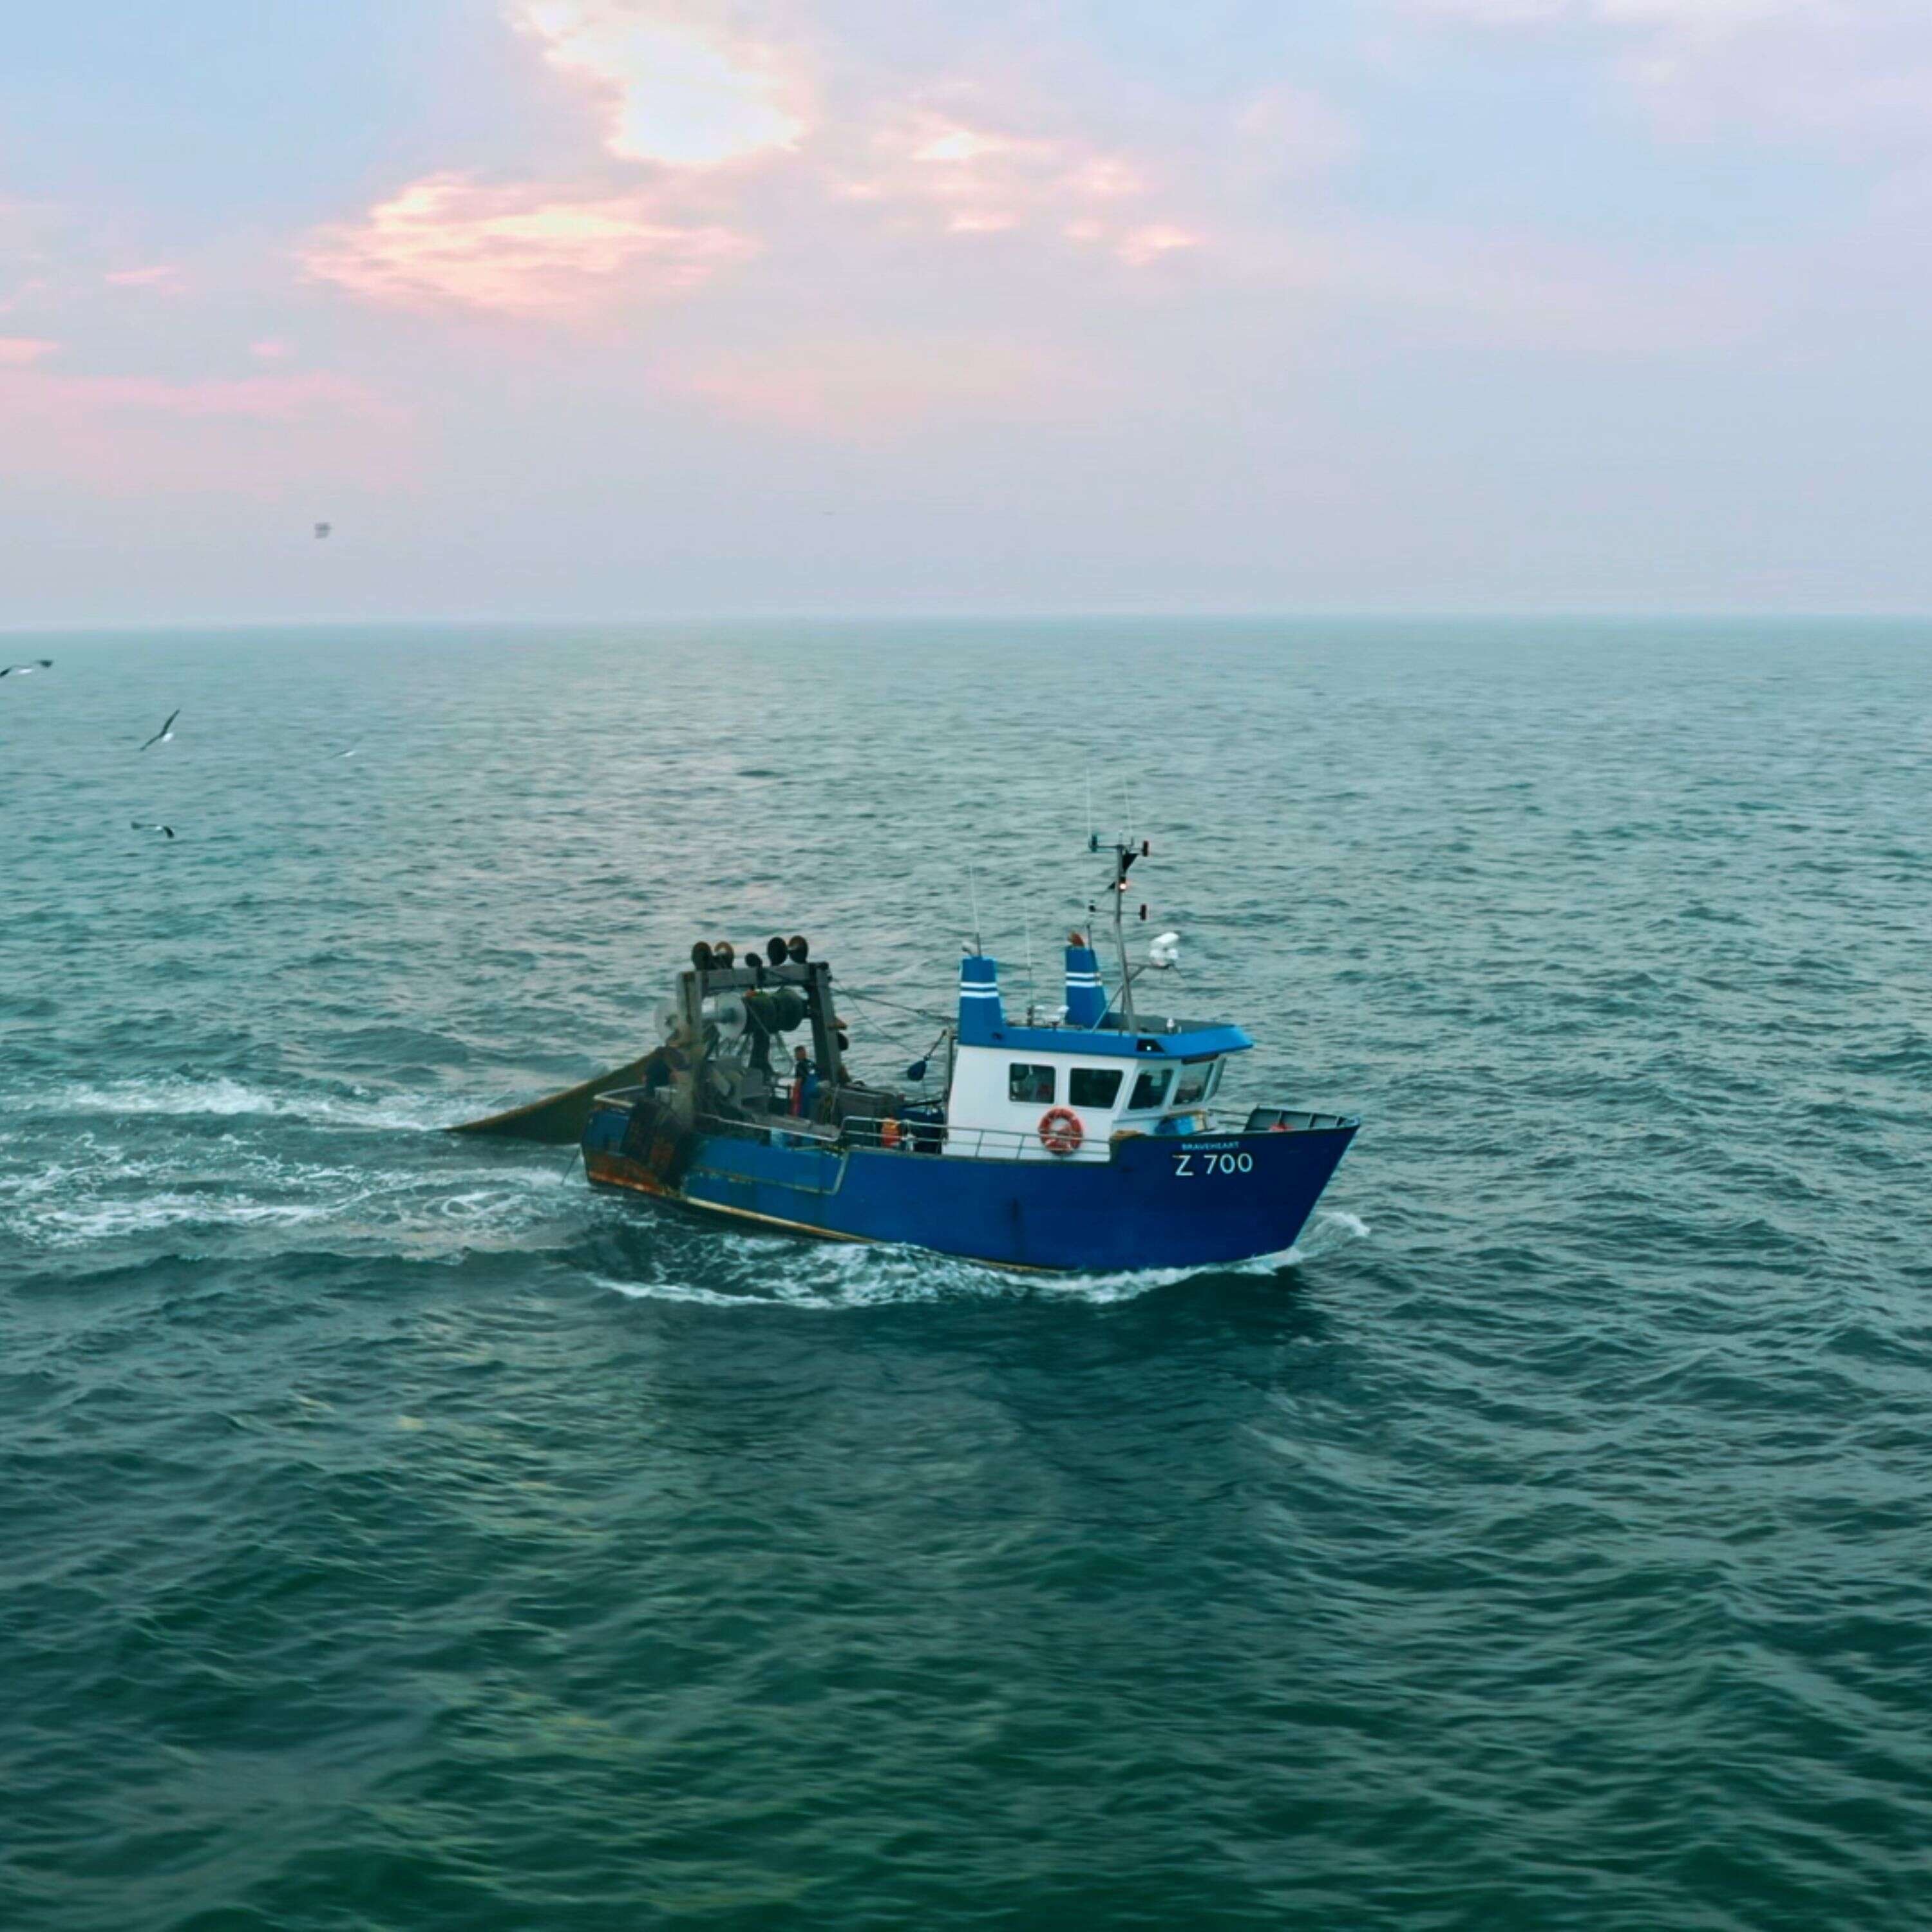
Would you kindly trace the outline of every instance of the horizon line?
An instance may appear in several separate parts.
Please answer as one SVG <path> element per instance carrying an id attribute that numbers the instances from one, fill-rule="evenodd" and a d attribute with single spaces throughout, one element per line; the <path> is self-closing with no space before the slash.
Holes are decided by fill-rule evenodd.
<path id="1" fill-rule="evenodd" d="M 1280 623 L 1336 622 L 1509 623 L 1583 622 L 1630 623 L 1770 622 L 1906 623 L 1932 622 L 1932 608 L 1868 609 L 1671 607 L 1619 608 L 1492 607 L 1448 609 L 1304 606 L 1204 610 L 1072 608 L 1038 610 L 826 609 L 697 609 L 653 613 L 488 614 L 470 613 L 386 616 L 348 615 L 58 619 L 36 622 L 0 622 L 0 637 L 106 633 L 159 635 L 187 632 L 478 627 L 513 629 L 591 625 L 644 628 L 686 624 L 815 624 L 1170 622 Z"/>

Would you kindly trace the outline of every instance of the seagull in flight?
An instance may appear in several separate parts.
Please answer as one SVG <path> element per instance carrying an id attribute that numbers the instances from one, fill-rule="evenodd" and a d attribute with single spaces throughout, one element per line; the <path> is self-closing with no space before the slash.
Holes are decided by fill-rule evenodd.
<path id="1" fill-rule="evenodd" d="M 38 670 L 51 668 L 53 660 L 43 658 L 26 663 L 0 667 L 0 679 L 11 674 L 31 675 Z"/>
<path id="2" fill-rule="evenodd" d="M 130 829 L 163 834 L 171 842 L 176 836 L 172 828 L 164 824 L 140 821 L 130 821 Z"/>
<path id="3" fill-rule="evenodd" d="M 172 741 L 174 736 L 173 728 L 176 721 L 182 713 L 179 707 L 169 716 L 160 729 L 139 748 L 142 752 L 157 743 L 166 743 Z"/>

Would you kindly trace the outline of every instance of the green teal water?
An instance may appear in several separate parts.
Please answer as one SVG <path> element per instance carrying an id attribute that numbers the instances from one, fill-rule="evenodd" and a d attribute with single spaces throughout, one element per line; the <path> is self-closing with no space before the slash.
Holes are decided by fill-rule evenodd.
<path id="1" fill-rule="evenodd" d="M 1900 625 L 1167 623 L 16 636 L 53 670 L 0 685 L 0 1923 L 13 1932 L 636 1932 L 636 1928 L 1908 1928 L 1932 1920 L 1931 628 Z M 629 1058 L 691 940 L 806 931 L 854 991 L 855 1059 L 889 1070 L 926 1046 L 973 914 L 1015 986 L 1101 884 L 1084 853 L 1088 777 L 1103 828 L 1132 813 L 1155 919 L 1184 933 L 1186 1006 L 1241 1020 L 1264 1043 L 1231 1094 L 1360 1112 L 1366 1129 L 1294 1256 L 1246 1271 L 1028 1282 L 922 1256 L 721 1234 L 591 1193 L 560 1154 L 449 1140 L 431 1130 Z M 173 742 L 134 749 L 179 706 Z"/>

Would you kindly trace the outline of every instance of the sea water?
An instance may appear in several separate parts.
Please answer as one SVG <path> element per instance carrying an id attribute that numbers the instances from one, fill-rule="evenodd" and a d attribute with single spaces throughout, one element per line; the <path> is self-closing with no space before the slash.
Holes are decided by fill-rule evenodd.
<path id="1" fill-rule="evenodd" d="M 14 638 L 55 667 L 0 694 L 0 1925 L 38 1932 L 812 1928 L 1910 1928 L 1932 1917 L 1932 628 L 1900 624 L 1549 622 L 457 627 Z M 1246 1269 L 1032 1281 L 925 1256 L 723 1232 L 590 1191 L 568 1154 L 436 1132 L 632 1058 L 692 943 L 804 932 L 835 965 L 859 1066 L 891 1076 L 931 1047 L 976 922 L 1015 1004 L 1058 1003 L 1058 950 L 1106 883 L 1087 838 L 1148 838 L 1131 909 L 1184 941 L 1161 1005 L 1242 1022 L 1258 1039 L 1227 1097 L 1360 1112 L 1364 1130 L 1295 1252 Z"/>

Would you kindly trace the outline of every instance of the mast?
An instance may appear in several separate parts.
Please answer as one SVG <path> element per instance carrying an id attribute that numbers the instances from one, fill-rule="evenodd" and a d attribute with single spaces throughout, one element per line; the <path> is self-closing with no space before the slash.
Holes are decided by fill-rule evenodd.
<path id="1" fill-rule="evenodd" d="M 1124 908 L 1127 889 L 1127 873 L 1137 854 L 1127 845 L 1117 844 L 1115 849 L 1116 872 L 1113 886 L 1114 932 L 1121 972 L 1121 1006 L 1127 1030 L 1138 1032 L 1138 1024 L 1132 992 L 1132 974 L 1129 962 L 1124 936 Z"/>
<path id="2" fill-rule="evenodd" d="M 843 1063 L 838 1053 L 830 987 L 830 969 L 825 962 L 813 960 L 804 969 L 805 988 L 813 1042 L 813 1054 L 821 1079 L 829 1088 L 841 1083 Z"/>
<path id="3" fill-rule="evenodd" d="M 677 984 L 677 1040 L 683 1044 L 687 1062 L 682 1071 L 674 1072 L 671 1088 L 673 1103 L 682 1126 L 688 1130 L 694 1126 L 698 1111 L 706 1054 L 703 1009 L 707 973 L 695 967 L 680 974 Z"/>
<path id="4" fill-rule="evenodd" d="M 1120 1003 L 1123 1016 L 1128 1030 L 1138 1031 L 1138 1023 L 1132 993 L 1133 972 L 1129 960 L 1124 934 L 1124 914 L 1129 872 L 1137 860 L 1150 854 L 1150 845 L 1144 840 L 1138 844 L 1116 842 L 1112 848 L 1115 863 L 1112 886 L 1114 928 L 1120 970 Z M 1090 850 L 1098 852 L 1100 848 L 1096 832 L 1090 833 Z"/>

